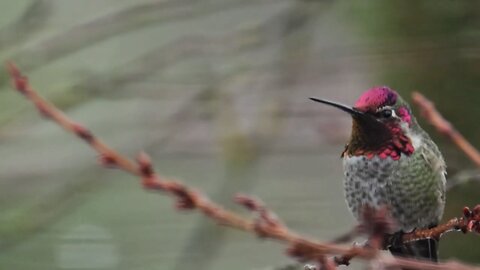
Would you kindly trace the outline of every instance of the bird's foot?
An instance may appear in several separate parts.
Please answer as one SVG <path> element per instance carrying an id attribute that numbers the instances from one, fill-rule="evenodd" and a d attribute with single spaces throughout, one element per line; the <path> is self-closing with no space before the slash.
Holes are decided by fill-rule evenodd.
<path id="1" fill-rule="evenodd" d="M 404 232 L 400 231 L 393 234 L 391 234 L 385 237 L 384 246 L 383 244 L 384 249 L 388 249 L 390 247 L 398 247 L 403 245 L 403 239 Z"/>

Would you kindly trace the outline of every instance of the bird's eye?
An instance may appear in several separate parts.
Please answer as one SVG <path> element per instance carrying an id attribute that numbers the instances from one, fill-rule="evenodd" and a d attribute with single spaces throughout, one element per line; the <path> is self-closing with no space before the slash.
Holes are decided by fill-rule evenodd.
<path id="1" fill-rule="evenodd" d="M 393 111 L 390 109 L 386 109 L 388 110 L 384 110 L 380 112 L 380 116 L 384 118 L 389 118 L 393 115 Z"/>

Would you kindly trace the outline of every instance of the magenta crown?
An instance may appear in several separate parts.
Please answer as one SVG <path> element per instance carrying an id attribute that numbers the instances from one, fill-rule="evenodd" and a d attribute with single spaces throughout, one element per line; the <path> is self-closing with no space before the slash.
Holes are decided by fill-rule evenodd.
<path id="1" fill-rule="evenodd" d="M 386 86 L 378 86 L 370 89 L 363 93 L 355 103 L 354 107 L 362 111 L 375 111 L 379 108 L 386 106 L 391 106 L 395 105 L 396 101 L 397 101 L 398 95 L 395 91 L 390 88 Z"/>

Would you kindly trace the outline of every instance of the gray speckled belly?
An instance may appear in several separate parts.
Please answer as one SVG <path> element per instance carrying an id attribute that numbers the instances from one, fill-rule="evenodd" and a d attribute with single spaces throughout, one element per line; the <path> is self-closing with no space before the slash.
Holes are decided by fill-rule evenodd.
<path id="1" fill-rule="evenodd" d="M 361 156 L 344 157 L 344 170 L 345 178 L 344 182 L 346 201 L 353 215 L 358 219 L 363 205 L 368 205 L 376 208 L 387 205 L 393 218 L 397 222 L 398 230 L 409 231 L 416 228 L 424 228 L 437 223 L 443 214 L 444 202 L 444 185 L 445 177 L 443 172 L 434 171 L 419 155 L 406 156 L 402 154 L 399 160 L 395 161 L 390 158 L 382 159 L 377 156 L 371 159 Z"/>

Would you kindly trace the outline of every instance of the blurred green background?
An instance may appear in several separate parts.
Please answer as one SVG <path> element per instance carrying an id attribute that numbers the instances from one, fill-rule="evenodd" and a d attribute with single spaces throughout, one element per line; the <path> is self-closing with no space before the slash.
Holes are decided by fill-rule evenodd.
<path id="1" fill-rule="evenodd" d="M 238 211 L 230 199 L 237 191 L 259 196 L 281 216 L 292 229 L 327 241 L 355 224 L 343 200 L 340 153 L 349 134 L 350 119 L 342 113 L 308 101 L 308 96 L 319 96 L 352 104 L 360 93 L 375 85 L 389 85 L 408 99 L 412 90 L 420 91 L 433 100 L 442 113 L 476 146 L 480 148 L 480 90 L 480 3 L 469 1 L 380 1 L 246 0 L 8 0 L 0 2 L 0 56 L 3 62 L 10 59 L 18 63 L 39 91 L 118 150 L 133 157 L 142 149 L 151 154 L 158 172 L 179 179 L 203 190 L 216 200 Z M 272 269 L 290 262 L 280 244 L 217 226 L 197 213 L 178 213 L 169 198 L 145 192 L 135 178 L 115 170 L 105 170 L 95 164 L 96 154 L 79 141 L 38 116 L 30 104 L 12 90 L 4 70 L 0 75 L 0 269 Z M 445 236 L 441 243 L 441 257 L 480 263 L 480 238 L 456 233 Z M 478 178 L 478 173 L 461 152 L 421 121 L 439 145 L 447 160 L 450 179 Z M 479 203 L 479 182 L 471 182 L 453 187 L 448 195 L 446 218 L 458 215 L 463 206 Z"/>

